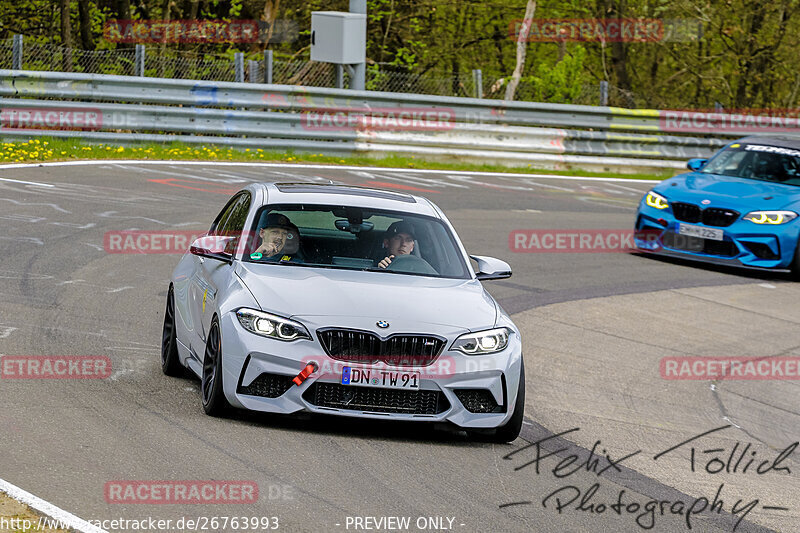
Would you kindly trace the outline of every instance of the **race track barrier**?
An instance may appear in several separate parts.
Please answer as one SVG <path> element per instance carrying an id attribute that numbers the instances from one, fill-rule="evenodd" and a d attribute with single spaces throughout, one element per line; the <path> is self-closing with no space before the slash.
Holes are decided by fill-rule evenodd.
<path id="1" fill-rule="evenodd" d="M 646 110 L 508 101 L 263 84 L 214 82 L 72 73 L 0 70 L 0 137 L 6 141 L 42 137 L 79 138 L 92 142 L 125 144 L 179 141 L 195 144 L 333 154 L 356 154 L 380 157 L 390 152 L 444 161 L 461 161 L 552 169 L 576 168 L 597 171 L 628 172 L 668 171 L 684 168 L 687 158 L 708 156 L 732 139 L 749 134 L 760 134 L 797 129 L 796 123 L 781 122 L 778 126 L 743 119 L 736 123 L 717 113 Z M 720 127 L 720 120 L 730 127 Z"/>

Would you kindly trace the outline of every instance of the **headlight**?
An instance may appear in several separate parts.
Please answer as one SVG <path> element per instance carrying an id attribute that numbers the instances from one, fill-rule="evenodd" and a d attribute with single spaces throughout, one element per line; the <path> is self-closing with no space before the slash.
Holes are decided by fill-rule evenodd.
<path id="1" fill-rule="evenodd" d="M 237 317 L 241 325 L 246 329 L 254 334 L 285 341 L 292 341 L 301 338 L 310 339 L 310 335 L 303 325 L 294 321 L 274 315 L 251 309 L 243 308 L 237 311 Z"/>
<path id="2" fill-rule="evenodd" d="M 649 191 L 646 197 L 646 204 L 657 209 L 665 209 L 669 207 L 667 199 L 659 194 L 652 191 Z"/>
<path id="3" fill-rule="evenodd" d="M 465 334 L 457 338 L 452 347 L 468 355 L 480 355 L 493 353 L 501 351 L 507 347 L 510 330 L 504 327 L 473 333 Z"/>
<path id="4" fill-rule="evenodd" d="M 758 224 L 770 224 L 777 225 L 786 223 L 798 217 L 797 213 L 790 211 L 753 211 L 744 216 L 743 219 Z"/>

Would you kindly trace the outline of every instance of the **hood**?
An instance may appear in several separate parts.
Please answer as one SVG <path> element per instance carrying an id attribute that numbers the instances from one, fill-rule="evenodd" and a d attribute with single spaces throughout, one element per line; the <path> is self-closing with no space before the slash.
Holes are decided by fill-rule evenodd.
<path id="1" fill-rule="evenodd" d="M 693 172 L 676 176 L 657 186 L 655 191 L 666 196 L 669 200 L 690 202 L 700 205 L 702 200 L 711 200 L 708 206 L 731 208 L 744 212 L 743 210 L 772 209 L 782 209 L 800 200 L 800 187 L 789 185 L 721 175 Z"/>
<path id="2" fill-rule="evenodd" d="M 237 273 L 255 297 L 262 310 L 286 317 L 334 317 L 330 320 L 311 320 L 345 327 L 356 327 L 360 324 L 362 329 L 373 329 L 376 321 L 385 320 L 405 329 L 422 324 L 445 326 L 449 328 L 475 330 L 493 327 L 496 321 L 497 309 L 495 302 L 478 281 L 436 278 L 379 272 L 371 272 L 298 266 L 239 263 L 236 269 Z"/>

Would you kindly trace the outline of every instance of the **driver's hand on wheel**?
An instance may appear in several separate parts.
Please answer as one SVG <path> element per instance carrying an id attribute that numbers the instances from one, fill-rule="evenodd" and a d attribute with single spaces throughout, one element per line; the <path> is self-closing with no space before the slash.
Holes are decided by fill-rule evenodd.
<path id="1" fill-rule="evenodd" d="M 393 255 L 389 255 L 391 256 L 386 257 L 377 264 L 381 268 L 386 269 L 392 261 L 392 260 L 395 256 Z"/>

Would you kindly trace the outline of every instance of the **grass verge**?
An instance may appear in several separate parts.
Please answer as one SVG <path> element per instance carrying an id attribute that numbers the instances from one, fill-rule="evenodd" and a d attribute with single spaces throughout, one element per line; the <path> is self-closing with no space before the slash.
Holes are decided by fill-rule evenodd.
<path id="1" fill-rule="evenodd" d="M 261 162 L 303 163 L 445 170 L 452 171 L 469 171 L 538 174 L 555 174 L 567 176 L 589 177 L 593 176 L 634 179 L 665 179 L 674 175 L 673 171 L 650 174 L 623 174 L 574 170 L 561 170 L 555 171 L 525 167 L 507 167 L 499 165 L 483 164 L 434 162 L 406 156 L 392 155 L 381 158 L 358 156 L 336 156 L 308 153 L 300 153 L 254 149 L 234 149 L 212 145 L 196 146 L 178 142 L 167 144 L 146 144 L 131 146 L 83 143 L 79 141 L 50 138 L 38 138 L 26 141 L 0 143 L 0 163 L 24 163 L 54 161 L 112 159 L 230 161 Z"/>

